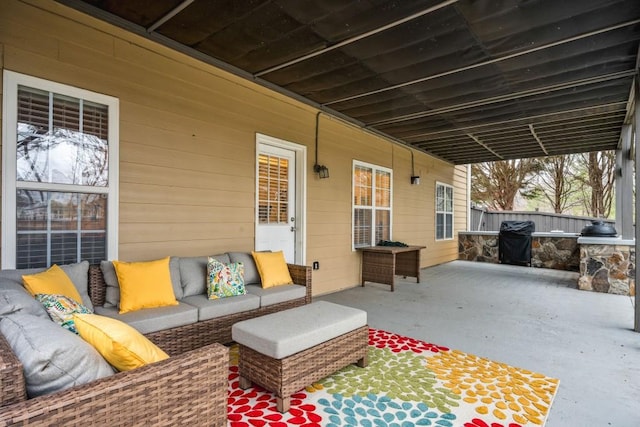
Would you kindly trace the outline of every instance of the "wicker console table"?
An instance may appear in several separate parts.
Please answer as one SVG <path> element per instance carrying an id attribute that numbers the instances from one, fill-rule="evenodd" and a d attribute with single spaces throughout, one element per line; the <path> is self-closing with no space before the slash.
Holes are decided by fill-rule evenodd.
<path id="1" fill-rule="evenodd" d="M 364 286 L 366 281 L 386 284 L 390 285 L 392 293 L 394 291 L 395 277 L 397 275 L 416 277 L 419 284 L 420 280 L 420 251 L 426 246 L 409 246 L 405 247 L 387 246 L 371 246 L 357 249 L 362 253 L 362 268 L 361 272 L 362 280 L 361 285 Z"/>

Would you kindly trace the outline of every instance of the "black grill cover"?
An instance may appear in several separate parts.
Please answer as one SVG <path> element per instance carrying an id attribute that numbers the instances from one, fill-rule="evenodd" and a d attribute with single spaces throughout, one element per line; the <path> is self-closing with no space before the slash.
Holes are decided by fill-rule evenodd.
<path id="1" fill-rule="evenodd" d="M 505 264 L 526 265 L 530 265 L 531 261 L 531 250 L 532 234 L 535 230 L 535 223 L 532 221 L 503 221 L 500 226 L 499 239 L 499 256 L 500 262 Z"/>
<path id="2" fill-rule="evenodd" d="M 502 221 L 500 228 L 500 233 L 504 233 L 502 232 L 518 235 L 526 235 L 530 236 L 535 230 L 535 223 L 532 221 Z"/>

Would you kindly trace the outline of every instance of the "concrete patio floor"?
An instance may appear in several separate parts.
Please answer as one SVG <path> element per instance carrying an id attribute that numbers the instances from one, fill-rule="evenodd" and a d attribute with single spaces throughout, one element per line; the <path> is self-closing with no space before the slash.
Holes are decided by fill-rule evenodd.
<path id="1" fill-rule="evenodd" d="M 640 427 L 640 334 L 633 332 L 634 298 L 576 290 L 577 273 L 524 267 L 455 261 L 450 263 L 423 269 L 421 283 L 415 283 L 415 279 L 398 279 L 395 293 L 389 292 L 389 286 L 373 283 L 316 298 L 367 310 L 370 326 L 423 340 L 559 378 L 560 386 L 545 427 L 589 427 L 593 426 Z"/>

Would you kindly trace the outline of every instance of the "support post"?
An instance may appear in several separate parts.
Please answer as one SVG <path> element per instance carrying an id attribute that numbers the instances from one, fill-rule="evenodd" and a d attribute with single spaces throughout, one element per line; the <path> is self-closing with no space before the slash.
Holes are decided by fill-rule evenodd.
<path id="1" fill-rule="evenodd" d="M 640 150 L 638 146 L 640 122 L 640 90 L 639 85 L 640 81 L 637 74 L 634 83 L 634 109 L 633 124 L 635 137 L 633 143 L 634 145 L 632 151 L 635 155 L 635 163 L 636 167 L 635 180 L 635 189 L 640 188 L 640 174 L 638 170 L 640 166 Z M 640 289 L 637 288 L 640 281 L 640 273 L 637 267 L 638 245 L 640 241 L 640 227 L 636 223 L 635 232 L 635 257 L 634 261 L 635 267 L 635 299 L 634 332 L 640 332 Z M 636 193 L 635 204 L 635 214 L 636 222 L 640 217 L 640 198 Z"/>
<path id="2" fill-rule="evenodd" d="M 632 131 L 632 127 L 630 123 L 622 127 L 620 144 L 616 154 L 615 188 L 616 200 L 616 227 L 618 231 L 623 239 L 634 239 L 633 216 L 633 160 L 630 155 L 631 151 Z"/>

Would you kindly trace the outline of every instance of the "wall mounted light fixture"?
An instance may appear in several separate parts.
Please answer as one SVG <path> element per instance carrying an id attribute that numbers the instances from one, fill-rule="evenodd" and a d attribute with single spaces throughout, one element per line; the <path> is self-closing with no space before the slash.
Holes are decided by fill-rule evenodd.
<path id="1" fill-rule="evenodd" d="M 329 178 L 329 171 L 328 167 L 324 165 L 320 165 L 318 162 L 318 141 L 319 121 L 319 117 L 322 112 L 319 111 L 316 116 L 315 139 L 315 157 L 314 172 L 317 173 L 320 179 Z"/>
<path id="2" fill-rule="evenodd" d="M 320 179 L 328 178 L 329 176 L 329 170 L 327 166 L 315 164 L 314 167 L 314 172 L 318 174 Z"/>
<path id="3" fill-rule="evenodd" d="M 420 183 L 420 176 L 419 176 L 415 174 L 414 165 L 414 157 L 413 150 L 411 150 L 411 166 L 412 170 L 411 179 L 411 185 L 419 185 Z"/>

